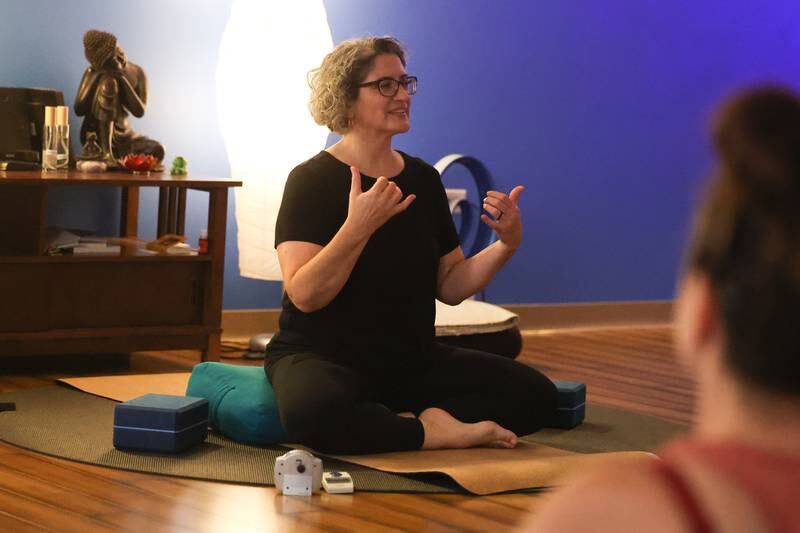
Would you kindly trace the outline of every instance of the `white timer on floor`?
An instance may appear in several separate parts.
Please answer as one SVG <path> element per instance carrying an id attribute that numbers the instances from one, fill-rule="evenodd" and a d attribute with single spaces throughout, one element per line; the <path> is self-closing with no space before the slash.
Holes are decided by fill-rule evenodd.
<path id="1" fill-rule="evenodd" d="M 347 472 L 335 471 L 330 471 L 328 472 L 324 472 L 322 482 L 324 490 L 330 494 L 337 494 L 354 493 L 354 488 L 352 478 Z"/>

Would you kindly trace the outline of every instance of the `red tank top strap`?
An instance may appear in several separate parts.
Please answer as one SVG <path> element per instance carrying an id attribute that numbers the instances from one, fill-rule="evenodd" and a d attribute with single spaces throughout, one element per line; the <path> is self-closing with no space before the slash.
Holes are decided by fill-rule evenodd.
<path id="1" fill-rule="evenodd" d="M 682 475 L 668 462 L 660 460 L 651 462 L 655 471 L 668 488 L 674 494 L 690 523 L 691 531 L 698 533 L 711 533 L 714 531 L 705 513 L 691 488 Z"/>
<path id="2" fill-rule="evenodd" d="M 703 463 L 728 480 L 730 484 L 743 492 L 761 515 L 766 526 L 770 531 L 800 533 L 800 507 L 797 503 L 797 489 L 800 485 L 800 454 L 774 451 L 756 448 L 745 443 L 730 441 L 708 441 L 692 438 L 682 438 L 671 442 L 659 451 L 659 455 L 664 458 L 667 468 L 681 458 L 689 458 Z M 664 479 L 670 474 L 663 474 Z"/>

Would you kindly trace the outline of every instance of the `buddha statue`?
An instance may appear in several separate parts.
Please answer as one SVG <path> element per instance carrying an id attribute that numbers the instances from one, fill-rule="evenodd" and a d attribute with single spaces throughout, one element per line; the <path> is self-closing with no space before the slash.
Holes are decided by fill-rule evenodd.
<path id="1" fill-rule="evenodd" d="M 164 157 L 164 148 L 159 142 L 137 133 L 130 126 L 128 116 L 143 117 L 147 102 L 147 79 L 142 67 L 128 61 L 126 54 L 113 34 L 90 29 L 83 38 L 85 55 L 90 64 L 84 73 L 76 97 L 74 108 L 77 115 L 84 117 L 80 133 L 81 143 L 85 143 L 90 132 L 95 132 L 104 159 L 113 167 L 120 157 L 129 154 L 150 154 L 161 162 Z"/>

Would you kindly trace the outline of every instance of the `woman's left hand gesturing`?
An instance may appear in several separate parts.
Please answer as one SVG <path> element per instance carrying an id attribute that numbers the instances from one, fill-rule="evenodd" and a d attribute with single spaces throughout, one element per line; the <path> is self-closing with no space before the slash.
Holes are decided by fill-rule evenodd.
<path id="1" fill-rule="evenodd" d="M 497 233 L 498 239 L 513 250 L 517 249 L 521 243 L 522 233 L 522 224 L 520 211 L 518 205 L 519 198 L 524 190 L 524 186 L 517 186 L 508 195 L 495 191 L 488 192 L 483 204 L 483 208 L 494 217 L 494 220 L 485 214 L 481 215 L 481 220 Z"/>

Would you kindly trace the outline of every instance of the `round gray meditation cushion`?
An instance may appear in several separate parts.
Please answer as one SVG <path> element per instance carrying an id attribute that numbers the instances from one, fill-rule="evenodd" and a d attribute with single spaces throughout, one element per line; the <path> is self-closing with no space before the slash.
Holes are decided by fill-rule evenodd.
<path id="1" fill-rule="evenodd" d="M 436 340 L 441 343 L 454 346 L 478 350 L 516 359 L 522 349 L 522 338 L 518 325 L 519 319 L 518 315 L 499 306 L 475 300 L 466 300 L 456 306 L 452 306 L 436 301 Z"/>

